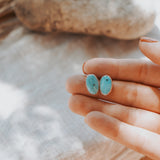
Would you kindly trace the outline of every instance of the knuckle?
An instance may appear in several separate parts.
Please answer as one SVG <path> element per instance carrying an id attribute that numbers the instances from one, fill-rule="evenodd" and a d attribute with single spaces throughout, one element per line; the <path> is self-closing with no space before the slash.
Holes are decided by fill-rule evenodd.
<path id="1" fill-rule="evenodd" d="M 145 62 L 140 64 L 140 68 L 138 74 L 138 76 L 142 83 L 143 82 L 144 82 L 146 78 L 146 77 L 148 74 L 148 66 Z"/>
<path id="2" fill-rule="evenodd" d="M 125 92 L 126 98 L 125 99 L 127 100 L 127 104 L 133 106 L 135 106 L 137 104 L 138 96 L 138 90 L 137 86 L 130 86 L 126 88 L 126 94 Z"/>

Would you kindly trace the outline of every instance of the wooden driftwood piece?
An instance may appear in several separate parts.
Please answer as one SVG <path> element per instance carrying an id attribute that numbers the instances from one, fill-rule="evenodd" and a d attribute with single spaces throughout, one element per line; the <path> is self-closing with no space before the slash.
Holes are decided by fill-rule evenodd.
<path id="1" fill-rule="evenodd" d="M 13 12 L 13 10 L 11 4 L 13 1 L 14 0 L 0 0 L 0 18 L 1 18 Z"/>
<path id="2" fill-rule="evenodd" d="M 154 24 L 155 16 L 155 12 L 152 6 L 153 2 L 149 0 L 142 0 L 138 1 L 132 0 L 115 0 L 117 1 L 109 0 L 48 0 L 15 0 L 15 4 L 14 9 L 17 16 L 26 27 L 30 29 L 35 31 L 48 32 L 58 31 L 65 32 L 80 33 L 94 35 L 101 35 L 108 36 L 113 38 L 122 39 L 135 39 L 146 34 L 153 28 Z"/>
<path id="3" fill-rule="evenodd" d="M 80 33 L 94 35 L 102 35 L 107 36 L 118 39 L 126 39 L 126 40 L 139 38 L 147 33 L 153 28 L 156 14 L 152 6 L 153 3 L 149 0 L 142 0 L 138 1 L 132 0 L 115 0 L 117 1 L 109 0 L 91 0 L 93 1 L 87 0 L 76 1 L 74 0 L 25 0 L 0 0 L 0 38 L 6 35 L 20 23 L 15 17 L 14 12 L 19 20 L 29 29 L 34 31 L 47 32 L 63 32 Z"/>
<path id="4" fill-rule="evenodd" d="M 20 24 L 19 20 L 16 17 L 14 13 L 13 6 L 13 4 L 14 0 L 0 0 L 0 40 L 1 40 L 7 36 L 12 30 Z"/>

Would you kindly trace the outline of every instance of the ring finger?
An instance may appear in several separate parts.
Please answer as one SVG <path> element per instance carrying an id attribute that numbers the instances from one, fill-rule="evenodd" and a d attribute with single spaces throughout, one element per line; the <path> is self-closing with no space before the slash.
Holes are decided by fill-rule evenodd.
<path id="1" fill-rule="evenodd" d="M 71 110 L 75 113 L 80 115 L 85 116 L 89 113 L 93 111 L 98 111 L 106 114 L 120 120 L 121 121 L 135 126 L 149 130 L 153 132 L 158 133 L 160 134 L 160 118 L 159 114 L 147 111 L 140 109 L 124 106 L 125 105 L 107 103 L 93 98 L 81 95 L 72 95 L 69 101 L 69 106 Z"/>

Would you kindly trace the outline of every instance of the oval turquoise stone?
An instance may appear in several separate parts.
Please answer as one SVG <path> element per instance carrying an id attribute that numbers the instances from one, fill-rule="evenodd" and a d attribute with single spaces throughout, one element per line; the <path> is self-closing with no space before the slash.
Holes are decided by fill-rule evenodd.
<path id="1" fill-rule="evenodd" d="M 100 81 L 100 90 L 103 95 L 108 95 L 110 92 L 112 88 L 112 81 L 110 77 L 106 75 L 107 76 L 103 76 Z"/>
<path id="2" fill-rule="evenodd" d="M 86 79 L 86 85 L 87 89 L 89 92 L 89 93 L 94 95 L 97 94 L 99 86 L 98 80 L 96 76 L 92 74 L 90 75 L 88 75 Z"/>

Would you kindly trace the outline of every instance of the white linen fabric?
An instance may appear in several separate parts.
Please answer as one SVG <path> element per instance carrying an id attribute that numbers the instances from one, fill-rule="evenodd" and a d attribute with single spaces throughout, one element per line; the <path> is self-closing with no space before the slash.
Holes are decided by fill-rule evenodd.
<path id="1" fill-rule="evenodd" d="M 68 107 L 68 101 L 69 95 L 65 89 L 65 82 L 68 77 L 75 74 L 82 74 L 81 67 L 84 61 L 91 58 L 98 57 L 127 58 L 139 58 L 143 57 L 138 48 L 138 40 L 128 41 L 123 41 L 115 40 L 105 37 L 98 37 L 81 35 L 65 34 L 43 34 L 33 33 L 28 31 L 22 27 L 15 30 L 4 40 L 0 44 L 0 159 L 3 160 L 139 160 L 143 155 L 135 152 L 97 133 L 88 127 L 84 122 L 83 117 L 73 114 Z M 160 39 L 160 26 L 158 21 L 156 21 L 156 26 L 149 36 Z"/>

